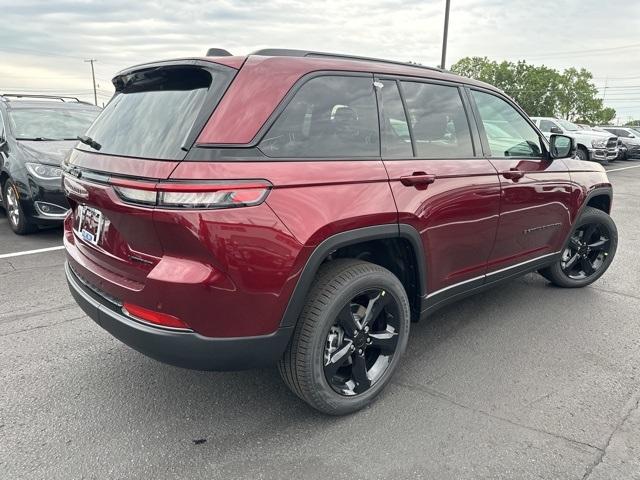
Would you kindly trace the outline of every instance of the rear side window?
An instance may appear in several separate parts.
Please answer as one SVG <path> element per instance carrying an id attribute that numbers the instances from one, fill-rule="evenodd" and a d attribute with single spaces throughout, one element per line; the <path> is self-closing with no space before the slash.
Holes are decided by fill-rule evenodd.
<path id="1" fill-rule="evenodd" d="M 408 123 L 396 81 L 381 80 L 380 96 L 381 100 L 380 107 L 380 127 L 382 138 L 382 156 L 386 158 L 412 158 L 413 154 Z"/>
<path id="2" fill-rule="evenodd" d="M 415 82 L 401 81 L 417 151 L 416 155 L 420 158 L 456 158 L 473 157 L 474 153 L 467 118 L 459 92 L 457 87 Z"/>
<path id="3" fill-rule="evenodd" d="M 182 148 L 197 121 L 208 118 L 220 99 L 233 76 L 233 70 L 223 67 L 206 69 L 194 66 L 168 66 L 148 69 L 115 78 L 116 93 L 92 126 L 87 132 L 88 136 L 101 145 L 99 153 L 155 159 L 183 159 L 186 153 Z M 91 147 L 80 143 L 78 148 L 85 150 L 94 151 Z"/>
<path id="4" fill-rule="evenodd" d="M 380 155 L 378 116 L 372 77 L 340 76 L 320 76 L 307 81 L 296 93 L 265 136 L 259 146 L 260 150 L 269 157 L 284 158 L 316 158 L 371 157 Z"/>

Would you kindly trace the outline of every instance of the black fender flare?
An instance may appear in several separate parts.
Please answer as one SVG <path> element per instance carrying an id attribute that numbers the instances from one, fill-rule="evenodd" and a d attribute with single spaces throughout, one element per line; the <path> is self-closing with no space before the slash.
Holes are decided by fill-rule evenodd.
<path id="1" fill-rule="evenodd" d="M 419 232 L 412 226 L 405 224 L 384 224 L 345 231 L 333 235 L 318 244 L 307 260 L 287 305 L 281 321 L 280 327 L 290 327 L 295 325 L 304 305 L 305 300 L 320 266 L 326 257 L 333 251 L 346 246 L 367 241 L 389 238 L 402 238 L 409 241 L 414 251 L 416 257 L 419 286 L 421 297 L 426 290 L 426 259 L 422 242 Z"/>

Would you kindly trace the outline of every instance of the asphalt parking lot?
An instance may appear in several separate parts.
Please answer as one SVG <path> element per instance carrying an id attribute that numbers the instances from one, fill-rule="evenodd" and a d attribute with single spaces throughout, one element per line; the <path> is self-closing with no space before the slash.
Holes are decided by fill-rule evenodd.
<path id="1" fill-rule="evenodd" d="M 620 242 L 616 259 L 608 273 L 593 286 L 580 290 L 558 290 L 533 274 L 438 311 L 430 321 L 413 325 L 408 351 L 393 382 L 372 407 L 346 418 L 328 418 L 311 410 L 286 389 L 275 369 L 228 373 L 206 373 L 181 370 L 155 362 L 121 344 L 88 319 L 74 303 L 63 279 L 64 252 L 57 250 L 11 257 L 6 254 L 61 245 L 60 230 L 49 230 L 23 239 L 12 234 L 0 212 L 0 479 L 149 478 L 309 478 L 560 479 L 640 479 L 640 257 L 640 161 L 612 164 L 610 177 L 615 189 L 613 216 L 619 227 Z"/>

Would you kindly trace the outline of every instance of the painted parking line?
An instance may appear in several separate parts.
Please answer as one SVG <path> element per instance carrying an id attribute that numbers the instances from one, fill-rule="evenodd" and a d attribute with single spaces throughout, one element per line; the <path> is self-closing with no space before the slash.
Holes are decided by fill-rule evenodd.
<path id="1" fill-rule="evenodd" d="M 640 168 L 640 165 L 636 165 L 632 166 L 624 167 L 612 169 L 606 169 L 607 172 L 612 172 L 625 170 L 637 168 Z"/>
<path id="2" fill-rule="evenodd" d="M 30 250 L 3 254 L 0 254 L 0 259 L 16 257 L 26 255 L 36 254 L 41 253 L 60 250 L 64 249 L 64 246 L 60 246 L 50 247 L 46 248 Z"/>

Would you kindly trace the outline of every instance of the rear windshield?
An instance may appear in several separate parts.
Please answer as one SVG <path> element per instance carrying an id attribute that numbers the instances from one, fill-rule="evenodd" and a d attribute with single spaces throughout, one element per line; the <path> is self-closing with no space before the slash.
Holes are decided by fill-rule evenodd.
<path id="1" fill-rule="evenodd" d="M 140 71 L 114 78 L 116 93 L 87 133 L 92 140 L 100 145 L 99 153 L 154 159 L 183 159 L 186 153 L 183 149 L 187 144 L 192 130 L 200 130 L 217 104 L 233 76 L 233 70 L 225 67 L 165 66 Z M 96 152 L 92 147 L 81 143 L 79 149 Z"/>
<path id="2" fill-rule="evenodd" d="M 76 140 L 77 136 L 84 134 L 99 113 L 99 109 L 91 110 L 87 109 L 37 108 L 22 108 L 9 111 L 8 116 L 13 134 L 17 140 Z"/>

